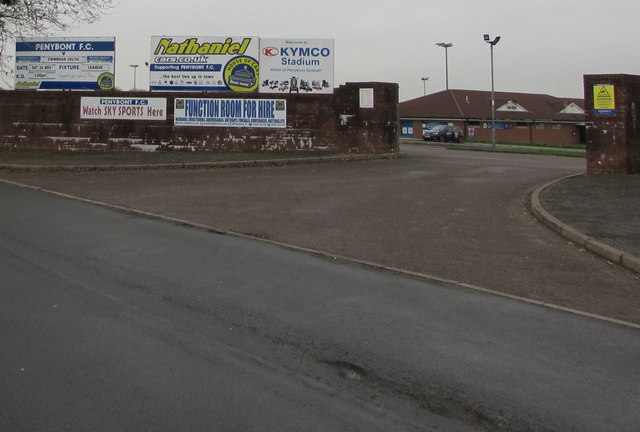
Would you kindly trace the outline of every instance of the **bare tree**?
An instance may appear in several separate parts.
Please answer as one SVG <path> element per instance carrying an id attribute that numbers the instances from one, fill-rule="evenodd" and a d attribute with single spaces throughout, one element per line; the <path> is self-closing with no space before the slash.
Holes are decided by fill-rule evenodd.
<path id="1" fill-rule="evenodd" d="M 104 14 L 114 7 L 114 0 L 0 0 L 0 69 L 5 82 L 13 70 L 13 57 L 7 55 L 7 48 L 12 46 L 17 38 L 31 36 L 46 36 L 56 31 L 62 31 L 75 26 L 92 23 L 96 21 Z"/>

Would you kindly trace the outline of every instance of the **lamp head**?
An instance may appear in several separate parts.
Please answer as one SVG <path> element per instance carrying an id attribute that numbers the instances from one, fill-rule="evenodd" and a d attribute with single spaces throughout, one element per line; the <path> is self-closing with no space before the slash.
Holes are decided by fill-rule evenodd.
<path id="1" fill-rule="evenodd" d="M 483 37 L 485 42 L 490 44 L 493 46 L 497 44 L 501 38 L 501 36 L 497 36 L 492 40 L 491 40 L 489 35 L 488 34 L 484 34 Z"/>

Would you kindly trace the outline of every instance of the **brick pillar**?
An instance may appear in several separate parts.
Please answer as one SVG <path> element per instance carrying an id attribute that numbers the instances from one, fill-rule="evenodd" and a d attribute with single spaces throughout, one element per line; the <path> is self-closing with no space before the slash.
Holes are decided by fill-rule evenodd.
<path id="1" fill-rule="evenodd" d="M 399 151 L 398 108 L 399 86 L 394 83 L 368 82 L 359 83 L 342 84 L 334 93 L 335 101 L 334 107 L 337 111 L 339 121 L 338 132 L 338 143 L 343 152 L 356 153 L 386 153 Z"/>
<path id="2" fill-rule="evenodd" d="M 586 114 L 587 164 L 587 173 L 592 174 L 614 173 L 619 174 L 640 174 L 640 76 L 621 74 L 613 75 L 584 75 L 584 85 Z"/>

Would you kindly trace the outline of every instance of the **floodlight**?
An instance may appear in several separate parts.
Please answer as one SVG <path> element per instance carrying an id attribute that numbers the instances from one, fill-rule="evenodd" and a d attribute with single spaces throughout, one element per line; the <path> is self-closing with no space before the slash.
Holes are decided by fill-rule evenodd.
<path id="1" fill-rule="evenodd" d="M 445 64 L 446 84 L 446 88 L 448 91 L 449 87 L 448 68 L 448 48 L 453 47 L 452 43 L 441 42 L 434 45 L 442 47 L 445 49 Z"/>
<path id="2" fill-rule="evenodd" d="M 497 35 L 492 41 L 489 34 L 484 34 L 483 37 L 486 43 L 490 44 L 491 64 L 491 97 L 492 119 L 491 131 L 492 137 L 492 147 L 496 147 L 495 122 L 495 98 L 494 91 L 494 60 L 493 56 L 494 46 L 500 41 L 501 37 Z"/>

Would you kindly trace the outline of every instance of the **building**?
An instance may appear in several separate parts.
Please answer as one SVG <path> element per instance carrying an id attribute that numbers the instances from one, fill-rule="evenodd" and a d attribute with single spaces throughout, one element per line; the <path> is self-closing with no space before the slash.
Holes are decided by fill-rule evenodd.
<path id="1" fill-rule="evenodd" d="M 495 124 L 496 142 L 563 145 L 585 144 L 585 112 L 583 99 L 558 98 L 550 95 L 521 93 L 495 92 Z M 464 133 L 467 141 L 491 141 L 492 112 L 490 91 L 458 90 L 447 90 L 400 103 L 398 113 L 401 126 L 401 137 L 421 138 L 423 131 L 437 124 L 448 124 L 458 126 Z"/>

